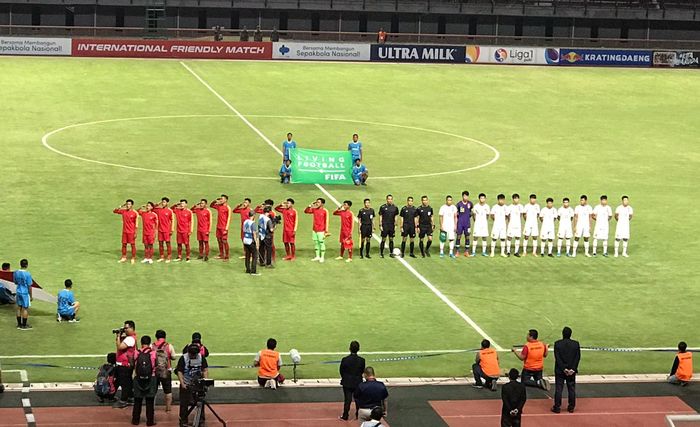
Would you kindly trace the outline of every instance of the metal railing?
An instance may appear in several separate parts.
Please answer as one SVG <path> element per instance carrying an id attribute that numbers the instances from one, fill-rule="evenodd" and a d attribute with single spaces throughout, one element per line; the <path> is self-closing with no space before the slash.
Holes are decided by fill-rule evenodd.
<path id="1" fill-rule="evenodd" d="M 465 45 L 470 44 L 485 45 L 564 47 L 637 48 L 679 49 L 700 50 L 700 40 L 620 39 L 613 38 L 545 37 L 489 35 L 437 34 L 393 33 L 388 35 L 387 43 Z M 0 25 L 0 35 L 48 37 L 93 38 L 147 38 L 150 34 L 141 27 L 84 27 Z M 280 41 L 327 41 L 376 43 L 377 33 L 359 32 L 300 31 L 279 31 Z M 213 40 L 214 29 L 195 29 L 169 28 L 158 30 L 157 35 L 175 39 L 192 39 Z M 223 29 L 224 41 L 238 41 L 240 36 L 240 30 Z M 262 31 L 263 39 L 269 42 L 271 31 Z M 253 41 L 253 32 L 249 30 L 250 40 Z"/>

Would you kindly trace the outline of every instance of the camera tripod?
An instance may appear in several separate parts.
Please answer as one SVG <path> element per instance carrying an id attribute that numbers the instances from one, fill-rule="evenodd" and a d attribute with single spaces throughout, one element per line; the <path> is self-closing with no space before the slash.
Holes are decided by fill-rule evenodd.
<path id="1" fill-rule="evenodd" d="M 187 415 L 194 413 L 193 427 L 200 427 L 200 423 L 202 423 L 204 414 L 205 406 L 215 416 L 222 426 L 226 427 L 227 425 L 226 421 L 222 419 L 209 403 L 206 400 L 204 396 L 196 399 L 195 403 L 189 407 Z"/>

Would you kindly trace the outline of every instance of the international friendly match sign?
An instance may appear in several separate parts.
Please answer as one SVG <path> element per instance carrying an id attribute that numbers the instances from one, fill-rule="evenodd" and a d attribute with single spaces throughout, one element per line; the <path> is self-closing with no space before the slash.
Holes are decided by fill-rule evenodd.
<path id="1" fill-rule="evenodd" d="M 290 157 L 292 164 L 291 182 L 299 184 L 353 184 L 351 175 L 352 171 L 352 159 L 349 151 L 336 151 L 305 149 L 290 149 Z"/>

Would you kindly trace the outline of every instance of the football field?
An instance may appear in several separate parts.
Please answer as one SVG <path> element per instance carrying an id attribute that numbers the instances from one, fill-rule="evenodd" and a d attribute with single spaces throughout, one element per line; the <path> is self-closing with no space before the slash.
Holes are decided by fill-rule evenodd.
<path id="1" fill-rule="evenodd" d="M 700 285 L 695 266 L 700 248 L 694 204 L 700 199 L 699 74 L 683 70 L 334 63 L 55 59 L 0 58 L 0 138 L 3 158 L 0 176 L 5 208 L 0 212 L 0 259 L 17 268 L 21 258 L 28 258 L 34 279 L 54 295 L 70 277 L 82 306 L 80 324 L 56 323 L 53 305 L 34 300 L 30 317 L 31 331 L 15 330 L 14 307 L 0 306 L 0 361 L 5 369 L 28 369 L 32 381 L 92 380 L 96 371 L 74 368 L 98 366 L 102 358 L 57 356 L 102 355 L 114 349 L 112 329 L 133 318 L 140 336 L 163 328 L 177 348 L 184 346 L 193 331 L 200 331 L 211 352 L 232 354 L 211 357 L 213 378 L 254 378 L 251 354 L 264 346 L 267 337 L 275 337 L 283 354 L 296 347 L 305 357 L 298 374 L 304 378 L 337 376 L 337 361 L 353 338 L 361 343 L 381 377 L 462 376 L 470 372 L 473 353 L 432 356 L 445 350 L 475 349 L 485 335 L 500 349 L 523 343 L 528 329 L 537 328 L 545 342 L 552 343 L 567 324 L 583 346 L 619 349 L 674 347 L 681 339 L 698 348 Z M 335 201 L 352 200 L 355 213 L 368 196 L 376 210 L 390 192 L 401 207 L 407 196 L 429 196 L 436 213 L 448 193 L 458 198 L 463 190 L 486 193 L 491 205 L 499 193 L 537 194 L 541 204 L 550 196 L 558 207 L 562 198 L 587 194 L 592 205 L 605 193 L 614 211 L 624 193 L 634 209 L 628 258 L 473 257 L 456 259 L 420 258 L 337 261 L 339 220 L 332 216 L 326 264 L 312 263 L 311 217 L 301 210 L 318 197 L 325 197 L 331 211 Z M 162 198 L 211 199 L 227 193 L 233 206 L 249 196 L 253 201 L 295 199 L 300 216 L 296 262 L 282 262 L 283 246 L 277 235 L 277 267 L 253 278 L 245 274 L 237 231 L 230 232 L 232 260 L 148 265 L 118 264 L 122 219 L 111 211 L 130 197 L 139 205 Z M 367 187 L 343 186 L 281 185 L 276 175 L 281 159 L 276 149 L 290 131 L 300 147 L 344 150 L 353 133 L 359 133 L 370 175 Z M 660 373 L 669 370 L 672 353 L 593 351 L 584 353 L 580 373 Z M 501 353 L 501 368 L 521 367 L 514 355 Z M 554 359 L 550 356 L 544 371 L 551 374 Z M 6 358 L 21 355 L 53 357 Z M 139 260 L 143 250 L 138 233 Z"/>

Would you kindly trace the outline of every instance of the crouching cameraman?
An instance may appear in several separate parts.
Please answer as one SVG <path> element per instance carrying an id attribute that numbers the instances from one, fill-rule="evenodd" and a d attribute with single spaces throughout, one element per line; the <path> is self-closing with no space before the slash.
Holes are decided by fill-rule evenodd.
<path id="1" fill-rule="evenodd" d="M 180 382 L 179 411 L 179 425 L 183 427 L 188 425 L 188 413 L 190 408 L 196 404 L 197 400 L 203 398 L 200 380 L 208 377 L 208 365 L 206 359 L 201 353 L 199 344 L 191 344 L 188 348 L 186 353 L 179 358 L 176 370 Z"/>

